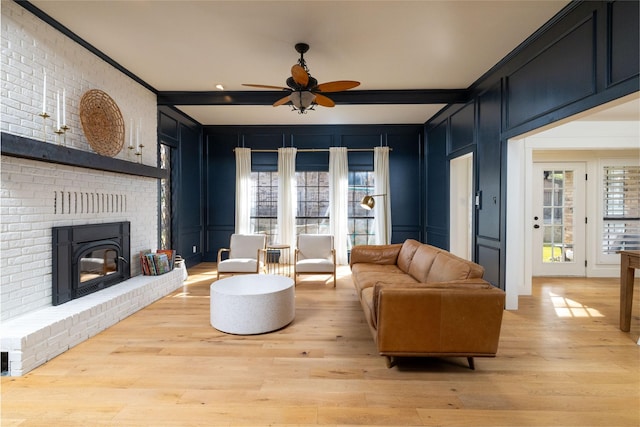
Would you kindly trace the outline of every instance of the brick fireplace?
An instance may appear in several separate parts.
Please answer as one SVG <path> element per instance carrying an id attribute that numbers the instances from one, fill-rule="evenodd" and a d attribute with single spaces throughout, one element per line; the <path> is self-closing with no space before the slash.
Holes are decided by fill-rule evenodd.
<path id="1" fill-rule="evenodd" d="M 11 46 L 11 55 L 3 55 L 1 61 L 5 82 L 11 82 L 0 120 L 1 137 L 0 200 L 2 207 L 0 251 L 0 364 L 8 366 L 9 375 L 21 375 L 92 336 L 182 285 L 181 272 L 175 271 L 156 278 L 141 276 L 136 254 L 140 251 L 158 248 L 158 180 L 163 178 L 157 160 L 157 100 L 154 93 L 64 34 L 49 26 L 15 2 L 2 2 L 2 46 Z M 113 243 L 84 252 L 85 264 L 96 262 L 92 258 L 101 258 L 106 264 L 107 285 L 113 275 L 123 274 L 125 280 L 115 286 L 96 285 L 100 290 L 57 306 L 53 305 L 54 264 L 52 250 L 55 227 L 129 222 L 130 254 L 113 252 L 122 249 Z M 140 141 L 147 147 L 139 157 L 126 148 L 111 158 L 93 153 L 83 132 L 79 114 L 79 101 L 86 91 L 95 87 L 107 92 L 117 103 L 128 126 L 133 121 L 140 126 Z M 43 101 L 49 115 L 55 112 L 55 92 L 66 90 L 68 130 L 63 139 L 53 133 L 52 120 L 41 118 Z M 97 283 L 91 280 L 78 283 L 87 290 Z M 48 76 L 48 92 L 43 91 L 43 74 Z M 98 274 L 94 268 L 86 274 Z M 127 139 L 132 129 L 127 126 Z M 64 286 L 58 275 L 58 285 Z"/>

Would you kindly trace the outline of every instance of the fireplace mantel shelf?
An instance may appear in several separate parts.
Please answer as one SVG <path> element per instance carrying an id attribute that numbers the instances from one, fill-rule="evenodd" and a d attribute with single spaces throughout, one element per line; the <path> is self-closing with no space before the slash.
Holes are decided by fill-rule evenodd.
<path id="1" fill-rule="evenodd" d="M 108 157 L 85 151 L 75 149 L 2 132 L 1 137 L 1 153 L 4 155 L 58 164 L 80 167 L 97 170 L 161 179 L 168 178 L 168 172 L 163 169 L 151 166 Z"/>

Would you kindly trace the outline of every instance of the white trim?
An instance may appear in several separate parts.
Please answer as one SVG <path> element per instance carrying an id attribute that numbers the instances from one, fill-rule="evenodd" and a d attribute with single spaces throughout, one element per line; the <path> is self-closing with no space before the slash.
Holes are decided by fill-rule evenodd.
<path id="1" fill-rule="evenodd" d="M 525 145 L 522 140 L 510 140 L 508 144 L 507 157 L 509 179 L 507 183 L 507 199 L 506 248 L 507 246 L 505 281 L 506 302 L 505 306 L 507 310 L 518 310 L 518 295 L 531 293 L 530 276 L 525 274 L 526 270 L 525 261 L 531 257 L 526 257 L 525 228 L 526 219 L 524 214 L 525 206 L 524 188 L 525 168 Z M 529 276 L 529 284 L 527 288 L 526 280 Z"/>
<path id="2" fill-rule="evenodd" d="M 588 122 L 582 121 L 568 123 L 563 126 L 540 133 L 529 133 L 509 140 L 507 154 L 507 207 L 505 271 L 506 308 L 510 310 L 518 309 L 518 295 L 531 295 L 532 287 L 531 245 L 532 241 L 532 211 L 531 202 L 533 161 L 558 160 L 586 161 L 589 178 L 587 185 L 587 216 L 595 219 L 588 222 L 586 233 L 586 241 L 588 265 L 586 272 L 587 277 L 617 277 L 619 273 L 619 265 L 596 264 L 595 250 L 596 221 L 594 213 L 602 211 L 597 208 L 597 197 L 588 197 L 601 191 L 596 185 L 601 178 L 598 172 L 598 159 L 611 158 L 639 158 L 638 122 Z"/>

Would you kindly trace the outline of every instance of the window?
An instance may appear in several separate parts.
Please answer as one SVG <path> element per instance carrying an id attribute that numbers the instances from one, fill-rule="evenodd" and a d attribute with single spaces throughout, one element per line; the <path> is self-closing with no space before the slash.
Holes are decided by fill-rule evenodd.
<path id="1" fill-rule="evenodd" d="M 301 234 L 330 234 L 329 215 L 329 172 L 296 172 L 297 184 L 297 214 L 296 235 Z"/>
<path id="2" fill-rule="evenodd" d="M 374 173 L 371 171 L 349 171 L 349 192 L 348 199 L 349 203 L 348 220 L 348 227 L 351 246 L 369 244 L 373 244 L 373 225 L 374 215 L 373 210 L 368 210 L 364 209 L 359 205 L 362 198 L 368 194 L 373 194 L 374 188 Z"/>
<path id="3" fill-rule="evenodd" d="M 160 232 L 160 248 L 172 248 L 171 221 L 172 216 L 171 207 L 171 173 L 171 147 L 161 142 L 160 145 L 160 164 L 161 168 L 168 171 L 169 178 L 165 178 L 159 181 L 160 191 L 160 224 L 159 228 Z"/>
<path id="4" fill-rule="evenodd" d="M 640 250 L 640 166 L 603 166 L 603 212 L 602 235 L 602 254 L 614 254 L 620 250 Z"/>
<path id="5" fill-rule="evenodd" d="M 251 229 L 253 233 L 265 233 L 269 244 L 276 244 L 277 236 L 277 210 L 278 188 L 278 175 L 276 171 L 269 171 L 265 172 L 251 172 L 253 200 L 251 211 Z"/>
<path id="6" fill-rule="evenodd" d="M 296 234 L 330 234 L 329 199 L 329 173 L 325 171 L 306 171 L 296 173 L 297 183 L 297 213 Z M 277 239 L 278 178 L 276 170 L 267 172 L 252 172 L 252 178 L 253 204 L 251 214 L 251 225 L 253 233 L 265 233 L 268 237 L 268 244 L 276 243 Z M 356 245 L 369 244 L 373 243 L 373 224 L 374 216 L 373 211 L 363 209 L 360 205 L 360 201 L 365 195 L 374 193 L 374 174 L 370 171 L 349 171 L 348 216 L 348 229 L 351 246 Z"/>

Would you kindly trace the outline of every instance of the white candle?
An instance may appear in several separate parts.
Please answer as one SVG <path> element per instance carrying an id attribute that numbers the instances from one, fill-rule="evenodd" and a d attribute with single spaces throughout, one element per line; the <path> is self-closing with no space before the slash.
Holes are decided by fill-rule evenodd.
<path id="1" fill-rule="evenodd" d="M 62 125 L 65 126 L 66 126 L 67 122 L 66 121 L 66 91 L 63 87 L 62 107 Z"/>
<path id="2" fill-rule="evenodd" d="M 45 113 L 46 111 L 46 107 L 47 87 L 47 79 L 46 70 L 43 69 L 44 74 L 43 85 L 43 93 L 42 112 Z"/>
<path id="3" fill-rule="evenodd" d="M 57 114 L 57 128 L 55 129 L 59 130 L 60 128 L 60 93 L 61 92 L 57 91 L 57 98 L 56 96 L 57 102 L 57 106 L 56 110 Z"/>
<path id="4" fill-rule="evenodd" d="M 130 135 L 129 142 L 129 148 L 132 149 L 133 149 L 133 139 L 134 127 L 134 123 L 133 119 L 130 120 L 130 124 L 129 137 Z"/>
<path id="5" fill-rule="evenodd" d="M 137 127 L 136 125 L 136 151 L 139 152 L 139 143 L 140 145 L 139 136 L 139 125 L 140 127 L 139 123 Z"/>

